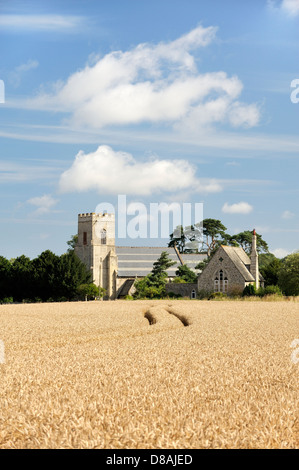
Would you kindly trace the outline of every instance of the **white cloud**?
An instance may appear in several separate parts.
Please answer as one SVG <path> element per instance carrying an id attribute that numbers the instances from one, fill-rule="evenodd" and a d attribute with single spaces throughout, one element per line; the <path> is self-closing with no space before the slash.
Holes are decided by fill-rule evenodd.
<path id="1" fill-rule="evenodd" d="M 267 3 L 268 7 L 274 11 L 278 11 L 276 12 L 282 11 L 286 13 L 290 16 L 297 16 L 299 13 L 299 0 L 284 0 L 280 1 L 276 0 L 267 0 Z"/>
<path id="2" fill-rule="evenodd" d="M 51 212 L 52 208 L 58 203 L 58 200 L 53 198 L 51 195 L 44 195 L 40 197 L 35 197 L 28 200 L 26 202 L 30 204 L 37 207 L 38 208 L 34 211 L 34 215 L 42 215 Z"/>
<path id="3" fill-rule="evenodd" d="M 38 67 L 39 64 L 37 60 L 29 60 L 25 63 L 20 65 L 15 68 L 15 71 L 19 73 L 22 72 L 26 72 L 37 67 Z"/>
<path id="4" fill-rule="evenodd" d="M 170 192 L 177 193 L 185 189 L 196 191 L 212 192 L 219 191 L 220 187 L 216 181 L 206 181 L 203 183 L 195 176 L 196 168 L 185 160 L 162 160 L 155 157 L 142 162 L 136 161 L 131 154 L 120 151 L 115 151 L 109 146 L 102 145 L 94 152 L 86 154 L 82 151 L 78 153 L 71 167 L 62 174 L 60 179 L 59 186 L 61 192 L 83 191 L 96 190 L 103 194 L 149 195 L 158 192 Z"/>
<path id="5" fill-rule="evenodd" d="M 272 253 L 278 258 L 283 258 L 291 253 L 285 249 L 281 248 L 276 248 L 278 249 L 272 250 Z"/>
<path id="6" fill-rule="evenodd" d="M 72 124 L 78 127 L 100 128 L 111 125 L 121 125 L 138 124 L 146 122 L 163 123 L 185 129 L 198 130 L 199 127 L 220 123 L 230 123 L 233 127 L 240 126 L 251 127 L 257 125 L 260 115 L 259 107 L 255 104 L 245 104 L 238 101 L 243 85 L 237 76 L 230 77 L 223 71 L 208 73 L 199 73 L 196 66 L 196 50 L 211 43 L 215 37 L 216 28 L 199 26 L 172 42 L 153 45 L 147 43 L 141 44 L 128 51 L 114 51 L 100 58 L 96 56 L 82 69 L 71 75 L 66 82 L 56 82 L 52 93 L 40 94 L 36 97 L 23 103 L 26 108 L 52 110 L 70 113 Z"/>
<path id="7" fill-rule="evenodd" d="M 246 214 L 250 213 L 253 209 L 253 207 L 249 204 L 246 202 L 241 202 L 237 203 L 230 205 L 227 203 L 224 204 L 222 208 L 222 212 L 232 214 Z"/>
<path id="8" fill-rule="evenodd" d="M 65 33 L 69 32 L 76 31 L 80 25 L 84 22 L 84 18 L 77 16 L 49 15 L 31 15 L 5 14 L 0 16 L 0 25 L 1 29 L 17 31 L 26 31 L 30 32 L 39 31 L 60 31 Z"/>
<path id="9" fill-rule="evenodd" d="M 22 64 L 18 66 L 9 74 L 9 78 L 10 82 L 14 84 L 14 86 L 19 86 L 22 78 L 25 73 L 33 69 L 38 68 L 39 64 L 37 60 L 28 60 L 27 62 Z"/>
<path id="10" fill-rule="evenodd" d="M 299 13 L 299 0 L 283 0 L 281 6 L 282 9 L 292 16 L 297 16 Z"/>
<path id="11" fill-rule="evenodd" d="M 52 165 L 53 166 L 48 165 L 48 166 L 35 163 L 36 164 L 28 163 L 30 160 L 29 158 L 24 164 L 24 158 L 22 163 L 5 160 L 0 161 L 0 184 L 9 183 L 28 182 L 30 181 L 56 179 L 58 174 L 61 172 L 62 165 L 60 164 L 56 166 Z"/>
<path id="12" fill-rule="evenodd" d="M 294 217 L 295 215 L 295 214 L 288 210 L 285 210 L 282 214 L 282 218 L 285 219 L 290 219 Z"/>

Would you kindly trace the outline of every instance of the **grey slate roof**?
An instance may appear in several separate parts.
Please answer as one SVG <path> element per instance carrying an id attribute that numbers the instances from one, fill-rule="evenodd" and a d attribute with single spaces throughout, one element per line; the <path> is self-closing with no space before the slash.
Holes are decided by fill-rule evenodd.
<path id="1" fill-rule="evenodd" d="M 166 251 L 169 255 L 170 259 L 176 263 L 176 264 L 167 270 L 169 277 L 175 277 L 175 272 L 181 263 L 174 249 L 169 247 L 134 247 L 116 246 L 116 254 L 118 258 L 118 277 L 143 277 L 150 273 L 153 267 L 153 263 L 157 261 L 163 251 Z M 185 265 L 186 263 L 192 270 L 201 261 L 205 258 L 206 255 L 200 254 L 180 254 Z"/>
<path id="2" fill-rule="evenodd" d="M 222 248 L 233 262 L 236 267 L 242 275 L 245 281 L 249 281 L 254 282 L 255 280 L 251 273 L 250 272 L 250 265 L 251 261 L 249 257 L 244 250 L 240 247 L 234 247 L 223 245 L 221 245 Z M 259 278 L 263 281 L 263 278 L 261 274 L 259 274 Z"/>

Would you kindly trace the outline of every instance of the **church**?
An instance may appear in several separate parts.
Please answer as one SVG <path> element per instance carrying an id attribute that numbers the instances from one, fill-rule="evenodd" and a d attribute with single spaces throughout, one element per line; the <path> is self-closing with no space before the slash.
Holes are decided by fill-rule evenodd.
<path id="1" fill-rule="evenodd" d="M 241 294 L 247 285 L 255 285 L 257 289 L 264 286 L 264 280 L 259 271 L 258 256 L 256 241 L 256 232 L 253 230 L 251 253 L 250 258 L 241 247 L 236 247 L 221 245 L 217 250 L 201 274 L 198 279 L 198 291 L 209 292 L 219 292 L 231 295 Z"/>
<path id="2" fill-rule="evenodd" d="M 106 298 L 113 300 L 119 298 L 123 298 L 131 293 L 134 288 L 134 282 L 150 273 L 153 267 L 153 263 L 157 261 L 163 251 L 167 252 L 170 259 L 176 263 L 167 270 L 168 274 L 168 280 L 171 281 L 176 275 L 175 273 L 179 265 L 186 265 L 196 273 L 195 266 L 206 258 L 206 254 L 180 254 L 176 248 L 168 247 L 151 247 L 115 246 L 115 215 L 112 213 L 85 213 L 78 215 L 78 239 L 75 249 L 75 253 L 91 272 L 93 281 L 96 285 L 105 288 L 106 292 Z M 184 295 L 191 297 L 196 297 L 196 284 L 184 285 Z"/>
<path id="3" fill-rule="evenodd" d="M 196 265 L 207 258 L 206 254 L 200 253 L 194 253 L 183 254 L 179 253 L 176 247 L 147 247 L 115 246 L 115 215 L 106 213 L 86 213 L 78 215 L 78 239 L 75 249 L 75 253 L 91 272 L 93 281 L 97 285 L 106 289 L 106 298 L 111 300 L 122 298 L 132 293 L 135 280 L 144 277 L 150 273 L 153 267 L 153 263 L 158 259 L 163 251 L 167 252 L 170 259 L 176 263 L 167 270 L 168 274 L 168 283 L 165 290 L 169 293 L 180 294 L 185 297 L 196 298 L 197 291 L 212 292 L 220 292 L 228 294 L 242 293 L 244 287 L 250 284 L 255 284 L 257 288 L 263 285 L 264 280 L 259 272 L 258 261 L 258 255 L 256 247 L 256 235 L 254 231 L 250 258 L 241 247 L 234 247 L 221 245 L 212 257 L 203 272 L 199 275 L 197 284 L 176 284 L 171 282 L 176 275 L 176 271 L 180 265 L 186 265 L 195 272 Z"/>

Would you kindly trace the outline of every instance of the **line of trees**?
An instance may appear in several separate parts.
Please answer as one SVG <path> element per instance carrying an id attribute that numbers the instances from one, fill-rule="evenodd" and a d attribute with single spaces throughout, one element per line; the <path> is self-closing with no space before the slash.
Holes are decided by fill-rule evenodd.
<path id="1" fill-rule="evenodd" d="M 170 236 L 169 247 L 173 247 L 175 245 L 180 253 L 205 253 L 209 259 L 213 255 L 220 245 L 238 246 L 242 247 L 247 254 L 250 254 L 252 241 L 253 231 L 244 231 L 237 234 L 231 235 L 227 233 L 227 229 L 220 220 L 208 218 L 199 223 L 183 228 L 183 226 L 178 226 L 174 232 Z M 256 234 L 257 238 L 257 251 L 260 253 L 268 253 L 269 249 L 267 243 L 260 234 Z"/>
<path id="2" fill-rule="evenodd" d="M 36 301 L 69 301 L 79 298 L 90 298 L 99 294 L 93 287 L 90 273 L 85 266 L 75 254 L 73 249 L 69 249 L 67 253 L 57 256 L 49 250 L 43 252 L 33 260 L 23 255 L 11 260 L 8 260 L 0 255 L 0 301 L 5 303 L 9 302 Z"/>

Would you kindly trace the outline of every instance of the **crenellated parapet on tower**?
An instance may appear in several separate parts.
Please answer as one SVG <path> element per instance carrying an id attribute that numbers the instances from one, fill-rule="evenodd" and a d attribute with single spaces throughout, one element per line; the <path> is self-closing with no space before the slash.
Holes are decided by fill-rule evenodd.
<path id="1" fill-rule="evenodd" d="M 116 293 L 117 263 L 117 258 L 115 248 L 115 215 L 106 213 L 84 213 L 78 215 L 78 240 L 75 251 L 80 260 L 91 270 L 93 282 L 97 285 L 106 289 L 106 296 L 110 299 L 115 298 Z"/>

